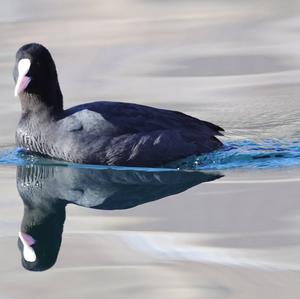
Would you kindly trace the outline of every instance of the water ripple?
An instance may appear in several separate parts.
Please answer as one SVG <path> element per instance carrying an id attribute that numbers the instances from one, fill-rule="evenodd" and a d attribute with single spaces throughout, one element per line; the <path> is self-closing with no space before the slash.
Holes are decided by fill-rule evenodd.
<path id="1" fill-rule="evenodd" d="M 255 168 L 262 169 L 297 166 L 300 165 L 300 142 L 296 141 L 290 141 L 266 140 L 259 143 L 248 140 L 240 140 L 236 141 L 228 141 L 223 149 L 207 154 L 198 156 L 193 163 L 194 164 L 194 168 L 204 170 L 217 170 L 241 168 Z"/>
<path id="2" fill-rule="evenodd" d="M 298 166 L 300 165 L 300 141 L 281 141 L 272 139 L 259 142 L 248 140 L 227 141 L 222 149 L 210 153 L 192 157 L 179 161 L 170 163 L 160 170 L 166 170 L 172 168 L 192 170 L 225 170 L 241 168 L 246 169 L 267 169 Z M 33 164 L 46 165 L 52 165 L 69 166 L 79 168 L 90 168 L 105 169 L 109 168 L 124 169 L 138 169 L 142 167 L 122 167 L 110 166 L 92 165 L 76 164 L 50 159 L 36 155 L 27 153 L 18 148 L 0 150 L 0 164 L 5 165 L 29 165 Z M 153 168 L 141 168 L 144 170 L 150 170 Z"/>

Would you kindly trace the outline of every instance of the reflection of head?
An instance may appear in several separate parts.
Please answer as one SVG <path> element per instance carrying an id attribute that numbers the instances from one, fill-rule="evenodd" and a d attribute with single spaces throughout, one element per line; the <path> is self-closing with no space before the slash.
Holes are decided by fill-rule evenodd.
<path id="1" fill-rule="evenodd" d="M 141 171 L 135 170 L 89 169 L 54 166 L 33 165 L 29 166 L 21 166 L 17 168 L 17 187 L 24 204 L 24 216 L 22 221 L 20 237 L 18 242 L 22 257 L 22 264 L 27 270 L 36 271 L 47 270 L 55 264 L 62 240 L 63 227 L 65 219 L 65 205 L 71 203 L 85 207 L 105 210 L 126 209 L 168 196 L 182 192 L 201 183 L 211 181 L 221 177 L 219 174 L 176 171 Z"/>
<path id="2" fill-rule="evenodd" d="M 22 257 L 22 264 L 25 269 L 32 271 L 43 271 L 52 267 L 55 263 L 57 258 L 61 243 L 63 230 L 63 226 L 65 218 L 65 209 L 63 205 L 54 214 L 46 215 L 41 215 L 44 213 L 39 210 L 29 211 L 25 211 L 21 229 L 22 230 L 19 234 L 18 244 Z"/>

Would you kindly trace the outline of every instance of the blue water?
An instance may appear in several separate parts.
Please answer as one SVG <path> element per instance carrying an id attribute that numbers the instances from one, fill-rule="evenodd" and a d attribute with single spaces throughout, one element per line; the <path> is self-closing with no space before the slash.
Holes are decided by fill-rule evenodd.
<path id="1" fill-rule="evenodd" d="M 227 141 L 222 149 L 211 153 L 185 159 L 179 162 L 170 163 L 166 168 L 161 168 L 161 170 L 166 170 L 171 168 L 175 168 L 197 170 L 223 170 L 240 168 L 247 169 L 268 169 L 284 167 L 300 166 L 300 142 L 296 141 L 291 141 L 267 140 L 260 142 L 256 142 L 249 140 L 238 140 L 236 141 Z M 17 165 L 35 164 L 68 166 L 86 168 L 94 168 L 101 169 L 105 168 L 128 169 L 128 167 L 112 167 L 93 165 L 72 164 L 67 162 L 44 158 L 39 156 L 26 153 L 15 147 L 14 149 L 7 149 L 0 151 L 0 164 Z M 140 169 L 138 166 L 133 169 Z M 151 170 L 151 168 L 146 169 Z"/>
<path id="2" fill-rule="evenodd" d="M 283 167 L 291 167 L 300 165 L 300 142 L 296 141 L 289 141 L 267 140 L 258 143 L 248 140 L 239 140 L 237 141 L 230 141 L 225 143 L 225 147 L 220 150 L 204 155 L 198 156 L 193 163 L 196 169 L 209 170 L 217 170 L 241 168 L 251 169 L 255 168 L 260 169 L 267 169 Z"/>

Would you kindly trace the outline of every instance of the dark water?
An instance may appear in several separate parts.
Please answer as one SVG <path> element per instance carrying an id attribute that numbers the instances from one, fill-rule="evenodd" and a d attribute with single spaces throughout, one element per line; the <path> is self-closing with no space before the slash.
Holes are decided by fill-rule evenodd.
<path id="1" fill-rule="evenodd" d="M 57 258 L 62 238 L 63 227 L 66 216 L 66 206 L 71 203 L 82 207 L 103 210 L 119 210 L 133 208 L 139 205 L 182 192 L 201 183 L 215 180 L 223 176 L 217 174 L 196 172 L 160 171 L 139 171 L 133 170 L 91 169 L 55 166 L 27 165 L 17 167 L 17 187 L 24 204 L 24 214 L 20 231 L 34 238 L 34 244 L 29 248 L 34 256 L 32 261 L 26 254 L 26 245 L 19 240 L 19 246 L 22 256 L 21 260 L 24 268 L 33 271 L 41 271 L 46 270 L 53 266 Z"/>

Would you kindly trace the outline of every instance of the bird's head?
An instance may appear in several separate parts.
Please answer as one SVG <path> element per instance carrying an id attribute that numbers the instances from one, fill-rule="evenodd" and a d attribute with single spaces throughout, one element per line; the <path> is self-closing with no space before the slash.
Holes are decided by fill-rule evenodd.
<path id="1" fill-rule="evenodd" d="M 49 215 L 45 219 L 26 219 L 28 218 L 23 219 L 22 230 L 19 232 L 18 245 L 21 255 L 22 264 L 25 269 L 32 271 L 43 271 L 49 269 L 55 264 L 59 251 L 62 239 L 63 225 L 65 218 L 64 208 L 56 215 Z M 31 214 L 37 214 L 36 217 L 40 217 L 36 211 Z M 32 223 L 36 220 L 39 223 Z"/>
<path id="2" fill-rule="evenodd" d="M 34 43 L 23 45 L 16 53 L 16 62 L 13 73 L 15 84 L 15 96 L 19 96 L 21 99 L 27 99 L 27 104 L 28 105 L 28 99 L 32 99 L 36 103 L 41 102 L 47 106 L 53 107 L 58 109 L 62 109 L 62 95 L 59 86 L 55 64 L 49 51 L 45 47 L 40 44 Z"/>

